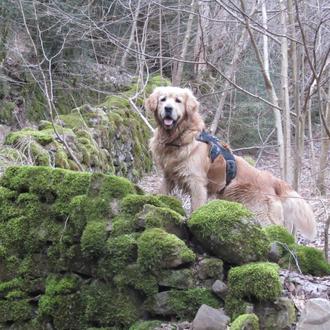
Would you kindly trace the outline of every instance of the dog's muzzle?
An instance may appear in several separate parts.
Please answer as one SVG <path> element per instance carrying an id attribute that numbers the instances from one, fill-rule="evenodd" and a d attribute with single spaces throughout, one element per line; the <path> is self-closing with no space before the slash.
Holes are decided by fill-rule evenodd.
<path id="1" fill-rule="evenodd" d="M 175 125 L 177 120 L 173 118 L 173 107 L 171 106 L 165 106 L 164 109 L 165 110 L 164 112 L 165 116 L 162 119 L 163 125 L 165 129 L 172 129 Z"/>

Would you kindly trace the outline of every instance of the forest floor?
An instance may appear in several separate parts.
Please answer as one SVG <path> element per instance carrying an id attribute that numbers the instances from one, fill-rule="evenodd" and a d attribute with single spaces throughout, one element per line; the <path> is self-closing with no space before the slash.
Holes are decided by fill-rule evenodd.
<path id="1" fill-rule="evenodd" d="M 328 175 L 326 184 L 327 190 L 325 195 L 321 195 L 316 187 L 316 179 L 319 161 L 318 157 L 320 148 L 319 144 L 315 143 L 314 147 L 315 157 L 315 165 L 312 167 L 310 147 L 305 145 L 305 154 L 302 167 L 302 172 L 299 184 L 299 192 L 308 202 L 312 207 L 316 217 L 317 223 L 317 237 L 312 241 L 307 241 L 298 235 L 298 242 L 302 244 L 312 246 L 324 251 L 324 233 L 326 220 L 330 215 L 330 168 L 327 172 Z M 284 286 L 287 295 L 292 298 L 299 312 L 304 308 L 306 300 L 312 298 L 321 297 L 330 300 L 330 276 L 322 277 L 318 277 L 300 274 L 282 269 L 281 276 Z M 277 151 L 268 149 L 263 151 L 262 156 L 258 162 L 257 168 L 270 171 L 277 176 L 279 175 Z M 139 185 L 143 190 L 149 193 L 158 193 L 161 182 L 161 174 L 154 170 L 152 173 L 147 175 L 140 180 Z M 190 197 L 178 191 L 174 191 L 174 195 L 181 199 L 188 215 L 190 212 Z"/>

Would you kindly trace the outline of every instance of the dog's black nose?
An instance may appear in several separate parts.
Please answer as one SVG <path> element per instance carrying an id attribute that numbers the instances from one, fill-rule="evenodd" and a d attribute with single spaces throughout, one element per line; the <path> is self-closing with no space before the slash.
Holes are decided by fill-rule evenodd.
<path id="1" fill-rule="evenodd" d="M 173 110 L 172 106 L 166 106 L 164 107 L 165 111 L 165 115 L 171 115 L 172 114 L 172 110 Z"/>

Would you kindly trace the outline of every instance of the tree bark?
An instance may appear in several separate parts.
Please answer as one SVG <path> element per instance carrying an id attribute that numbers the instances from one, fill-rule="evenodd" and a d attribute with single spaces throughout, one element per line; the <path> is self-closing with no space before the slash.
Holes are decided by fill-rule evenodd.
<path id="1" fill-rule="evenodd" d="M 294 189 L 298 191 L 301 168 L 304 145 L 303 141 L 304 139 L 304 116 L 302 116 L 300 98 L 299 92 L 298 69 L 298 63 L 297 46 L 296 42 L 292 41 L 290 45 L 291 49 L 290 56 L 290 64 L 292 68 L 292 83 L 293 95 L 294 111 L 296 115 L 295 126 L 295 138 L 293 172 L 292 184 Z M 292 0 L 287 0 L 289 29 L 291 37 L 296 40 L 296 34 L 295 21 L 293 13 L 293 4 Z"/>
<path id="2" fill-rule="evenodd" d="M 287 182 L 292 183 L 292 172 L 291 149 L 291 130 L 290 107 L 289 94 L 288 71 L 288 43 L 286 37 L 282 37 L 281 40 L 281 75 L 282 107 L 284 111 L 283 114 L 283 128 L 284 142 L 284 178 Z M 280 7 L 281 13 L 281 18 L 282 34 L 285 36 L 287 35 L 287 23 L 286 6 L 283 0 L 279 0 Z"/>
<path id="3" fill-rule="evenodd" d="M 243 28 L 239 39 L 235 47 L 233 56 L 230 64 L 225 72 L 225 76 L 229 78 L 229 79 L 233 79 L 233 77 L 237 69 L 239 60 L 242 53 L 247 45 L 247 34 L 248 36 L 247 29 Z M 223 87 L 223 91 L 220 97 L 219 103 L 216 111 L 210 128 L 211 134 L 215 134 L 217 130 L 220 119 L 223 113 L 223 110 L 228 93 L 230 84 L 228 80 L 225 80 Z"/>
<path id="4" fill-rule="evenodd" d="M 192 26 L 194 15 L 195 0 L 192 0 L 190 7 L 191 7 L 191 11 L 189 15 L 187 23 L 187 27 L 184 38 L 182 46 L 178 64 L 177 69 L 173 76 L 172 77 L 172 83 L 174 86 L 178 86 L 181 84 L 182 76 L 183 72 L 184 62 L 183 62 L 186 57 L 188 46 L 189 40 L 191 36 Z"/>
<path id="5" fill-rule="evenodd" d="M 321 147 L 319 165 L 319 169 L 317 179 L 317 186 L 321 194 L 324 195 L 326 192 L 325 176 L 326 176 L 328 164 L 329 164 L 327 160 L 328 158 L 328 154 L 330 147 L 330 139 L 327 134 L 323 125 L 322 126 L 321 143 Z M 325 119 L 328 127 L 330 127 L 330 83 L 329 81 L 327 100 L 325 110 Z"/>
<path id="6" fill-rule="evenodd" d="M 124 52 L 123 56 L 121 60 L 121 66 L 124 67 L 126 66 L 127 58 L 129 51 L 132 46 L 134 39 L 136 31 L 138 17 L 140 10 L 140 8 L 141 0 L 138 0 L 135 13 L 133 19 L 132 27 L 129 39 L 128 41 L 127 48 Z"/>

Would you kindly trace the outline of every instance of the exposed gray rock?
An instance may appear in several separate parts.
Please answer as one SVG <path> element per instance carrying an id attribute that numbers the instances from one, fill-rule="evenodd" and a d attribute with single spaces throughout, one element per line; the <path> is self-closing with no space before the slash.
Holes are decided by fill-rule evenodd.
<path id="1" fill-rule="evenodd" d="M 180 269 L 178 270 L 165 270 L 160 273 L 161 274 L 157 276 L 157 281 L 158 285 L 165 287 L 180 289 L 186 289 L 194 287 L 195 282 L 194 279 L 193 274 L 191 269 Z"/>
<path id="2" fill-rule="evenodd" d="M 219 280 L 217 280 L 213 283 L 212 287 L 212 291 L 219 297 L 224 301 L 227 294 L 228 290 L 228 286 L 223 282 Z"/>
<path id="3" fill-rule="evenodd" d="M 215 279 L 222 279 L 223 277 L 223 262 L 221 259 L 215 258 L 204 258 L 206 259 L 202 259 L 199 263 L 198 272 L 198 277 L 203 280 L 210 278 Z"/>
<path id="4" fill-rule="evenodd" d="M 264 330 L 274 330 L 289 329 L 291 325 L 295 322 L 296 318 L 295 306 L 291 299 L 284 297 L 282 297 L 277 299 L 274 303 L 260 303 L 254 305 L 254 312 L 259 318 L 260 324 L 260 328 Z"/>
<path id="5" fill-rule="evenodd" d="M 226 330 L 230 319 L 224 312 L 222 309 L 216 309 L 204 304 L 199 308 L 199 309 L 193 321 L 192 326 L 192 330 Z"/>
<path id="6" fill-rule="evenodd" d="M 330 301 L 322 298 L 315 298 L 307 301 L 305 308 L 302 313 L 299 321 L 297 325 L 297 330 L 326 330 L 330 329 Z"/>

